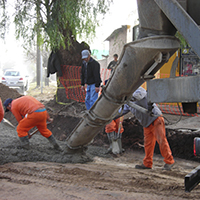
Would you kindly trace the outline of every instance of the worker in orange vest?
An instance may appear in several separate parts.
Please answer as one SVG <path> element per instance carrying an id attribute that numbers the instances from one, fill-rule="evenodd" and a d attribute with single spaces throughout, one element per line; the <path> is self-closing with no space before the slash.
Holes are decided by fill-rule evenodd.
<path id="1" fill-rule="evenodd" d="M 0 97 L 0 123 L 3 119 L 4 115 L 4 110 L 3 105 Z"/>
<path id="2" fill-rule="evenodd" d="M 18 122 L 17 131 L 22 147 L 29 149 L 29 142 L 28 131 L 34 127 L 36 126 L 41 134 L 42 136 L 46 137 L 56 150 L 61 150 L 50 130 L 47 127 L 47 121 L 52 122 L 53 120 L 49 115 L 44 105 L 33 97 L 29 96 L 23 96 L 14 100 L 10 98 L 8 99 L 4 102 L 5 112 L 11 111 L 12 113 L 15 117 Z"/>

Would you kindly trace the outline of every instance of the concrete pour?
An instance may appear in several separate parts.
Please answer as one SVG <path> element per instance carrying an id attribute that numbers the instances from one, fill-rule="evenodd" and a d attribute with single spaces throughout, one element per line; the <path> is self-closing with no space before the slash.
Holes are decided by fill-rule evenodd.
<path id="1" fill-rule="evenodd" d="M 95 147 L 89 146 L 87 152 L 88 153 L 78 154 L 67 154 L 65 150 L 66 150 L 66 142 L 57 140 L 59 145 L 60 145 L 63 150 L 63 152 L 57 151 L 55 150 L 48 140 L 38 133 L 33 136 L 32 137 L 29 141 L 30 141 L 30 149 L 28 150 L 21 148 L 20 142 L 18 138 L 16 130 L 13 129 L 9 127 L 2 123 L 0 123 L 0 131 L 1 135 L 0 146 L 1 150 L 0 151 L 0 165 L 10 162 L 23 162 L 27 161 L 36 162 L 41 161 L 61 163 L 83 163 L 91 161 L 94 155 L 98 152 L 98 155 L 101 155 L 103 157 L 111 157 L 111 155 L 105 154 L 106 150 L 106 148 L 102 147 Z"/>

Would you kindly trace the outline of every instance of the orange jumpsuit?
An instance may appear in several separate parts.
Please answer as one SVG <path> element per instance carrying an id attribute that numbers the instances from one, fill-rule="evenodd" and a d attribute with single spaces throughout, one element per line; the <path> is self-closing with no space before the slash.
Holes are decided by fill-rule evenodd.
<path id="1" fill-rule="evenodd" d="M 23 96 L 12 101 L 11 106 L 11 111 L 15 117 L 18 122 L 17 131 L 19 137 L 24 137 L 28 135 L 28 131 L 34 127 L 36 126 L 41 134 L 42 135 L 47 138 L 51 136 L 52 132 L 48 129 L 47 130 L 47 126 L 46 122 L 49 117 L 48 113 L 46 110 L 44 105 L 40 102 L 34 98 L 30 96 Z"/>
<path id="2" fill-rule="evenodd" d="M 123 114 L 127 114 L 130 110 L 133 114 L 138 120 L 143 127 L 144 133 L 144 142 L 145 156 L 143 160 L 143 164 L 148 168 L 152 168 L 153 162 L 153 157 L 156 140 L 158 142 L 161 154 L 164 158 L 164 162 L 167 164 L 173 164 L 174 162 L 173 156 L 166 137 L 165 127 L 164 120 L 162 116 L 162 113 L 155 103 L 153 106 L 152 112 L 154 116 L 147 114 L 133 108 L 126 104 L 124 106 Z M 132 97 L 131 101 L 132 101 L 136 104 L 144 108 L 148 109 L 147 94 L 146 90 L 144 88 L 140 87 L 133 93 Z"/>
<path id="3" fill-rule="evenodd" d="M 164 159 L 164 162 L 168 164 L 173 164 L 174 162 L 174 161 L 171 150 L 168 143 L 166 136 L 165 126 L 163 117 L 158 117 L 156 120 L 147 127 L 145 128 L 146 127 L 143 128 L 144 132 L 144 142 L 145 156 L 143 160 L 143 164 L 147 167 L 152 168 L 153 162 L 153 158 L 154 150 L 156 142 L 157 141 L 159 145 L 160 152 Z"/>
<path id="4" fill-rule="evenodd" d="M 120 134 L 124 132 L 124 129 L 122 124 L 123 120 L 123 117 L 119 117 L 121 118 L 118 118 L 114 120 L 111 121 L 111 123 L 107 124 L 105 128 L 105 132 L 108 133 L 114 132 L 118 133 L 118 132 L 120 121 L 121 119 L 121 127 Z"/>
<path id="5" fill-rule="evenodd" d="M 1 99 L 0 100 L 0 122 L 1 122 L 4 116 L 4 110 Z"/>

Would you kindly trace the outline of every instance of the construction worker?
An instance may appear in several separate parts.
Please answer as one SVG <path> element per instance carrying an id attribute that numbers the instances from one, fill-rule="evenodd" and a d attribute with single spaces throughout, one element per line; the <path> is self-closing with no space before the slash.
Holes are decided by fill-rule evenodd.
<path id="1" fill-rule="evenodd" d="M 136 117 L 143 127 L 144 135 L 144 144 L 145 156 L 141 165 L 136 165 L 135 168 L 138 169 L 151 169 L 153 164 L 153 157 L 156 141 L 158 142 L 161 154 L 164 158 L 164 162 L 166 163 L 163 168 L 165 170 L 171 170 L 175 162 L 173 158 L 172 153 L 167 140 L 166 136 L 164 120 L 162 116 L 162 113 L 155 103 L 152 106 L 152 107 L 151 111 L 153 115 L 147 114 L 133 108 L 126 104 L 124 106 L 123 113 L 122 115 L 126 114 L 130 111 Z M 131 101 L 140 106 L 144 108 L 149 110 L 148 108 L 147 93 L 145 89 L 141 87 L 140 87 L 133 93 Z"/>
<path id="2" fill-rule="evenodd" d="M 107 124 L 105 128 L 105 132 L 107 133 L 108 140 L 110 145 L 107 151 L 107 153 L 111 153 L 113 148 L 113 140 L 117 139 L 120 147 L 119 148 L 119 152 L 117 153 L 121 153 L 123 151 L 122 146 L 121 137 L 122 139 L 122 134 L 124 131 L 123 125 L 122 124 L 123 120 L 123 116 L 121 117 L 113 120 L 108 124 Z"/>
<path id="3" fill-rule="evenodd" d="M 40 102 L 34 98 L 30 96 L 23 96 L 14 100 L 10 98 L 8 99 L 4 102 L 5 112 L 11 111 L 12 113 L 15 117 L 18 122 L 17 131 L 21 144 L 23 148 L 29 149 L 29 142 L 28 131 L 34 127 L 36 126 L 41 134 L 42 136 L 46 137 L 56 150 L 61 150 L 50 130 L 47 127 L 47 121 L 52 122 L 53 120 L 49 115 L 45 108 L 45 106 Z"/>
<path id="4" fill-rule="evenodd" d="M 4 115 L 4 111 L 1 99 L 0 97 L 0 123 L 3 119 Z"/>
<path id="5" fill-rule="evenodd" d="M 109 64 L 107 68 L 107 69 L 111 69 L 111 74 L 113 72 L 114 68 L 116 65 L 118 61 L 118 56 L 119 55 L 115 54 L 113 55 L 113 59 Z"/>
<path id="6" fill-rule="evenodd" d="M 112 74 L 112 73 L 114 69 L 117 64 L 118 60 L 118 56 L 119 55 L 115 54 L 113 55 L 113 59 L 109 64 L 107 68 L 108 69 L 112 70 L 111 71 L 109 78 L 109 79 L 105 80 L 105 85 L 106 85 Z"/>

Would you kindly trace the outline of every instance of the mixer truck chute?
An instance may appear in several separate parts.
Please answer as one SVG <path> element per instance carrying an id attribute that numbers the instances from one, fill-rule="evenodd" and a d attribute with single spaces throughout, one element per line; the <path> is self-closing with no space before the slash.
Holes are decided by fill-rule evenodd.
<path id="1" fill-rule="evenodd" d="M 173 36 L 151 36 L 153 37 L 144 38 L 131 43 L 125 45 L 118 64 L 115 69 L 110 80 L 102 90 L 102 93 L 95 103 L 88 112 L 86 112 L 82 120 L 67 139 L 67 144 L 70 149 L 76 149 L 81 148 L 88 144 L 98 133 L 99 130 L 112 120 L 114 116 L 121 106 L 127 102 L 130 98 L 133 92 L 142 84 L 149 79 L 153 78 L 155 73 L 167 62 L 171 55 L 175 53 L 179 47 L 179 43 L 178 39 Z"/>

